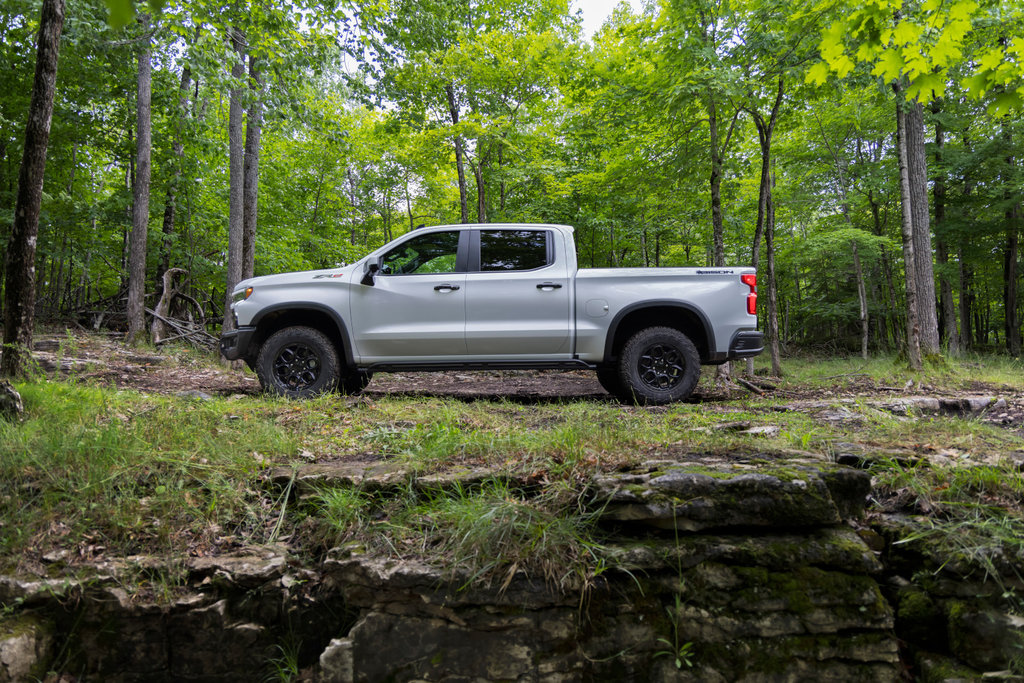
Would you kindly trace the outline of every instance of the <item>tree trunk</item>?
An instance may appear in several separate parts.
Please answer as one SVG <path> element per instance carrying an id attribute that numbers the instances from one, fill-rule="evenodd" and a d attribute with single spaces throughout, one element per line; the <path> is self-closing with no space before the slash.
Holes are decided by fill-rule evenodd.
<path id="1" fill-rule="evenodd" d="M 162 319 L 170 318 L 170 309 L 172 301 L 178 292 L 173 283 L 176 276 L 186 272 L 183 268 L 170 268 L 162 274 L 162 292 L 159 300 L 155 308 L 156 316 L 154 316 L 151 328 L 151 339 L 154 344 L 158 344 L 169 336 L 169 331 L 167 325 Z"/>
<path id="2" fill-rule="evenodd" d="M 933 185 L 933 192 L 935 216 L 936 250 L 936 259 L 940 266 L 940 304 L 942 328 L 949 354 L 955 357 L 961 355 L 960 338 L 957 329 L 956 311 L 948 263 L 949 247 L 946 239 L 945 210 L 946 188 L 945 170 L 942 166 L 944 143 L 944 126 L 936 115 L 935 128 L 935 177 Z M 932 113 L 938 115 L 941 111 L 941 104 L 937 99 L 933 104 Z"/>
<path id="3" fill-rule="evenodd" d="M 901 229 L 903 244 L 905 271 L 907 340 L 907 356 L 911 369 L 922 370 L 922 363 L 920 333 L 918 321 L 916 268 L 915 263 L 915 247 L 910 182 L 908 164 L 908 150 L 904 112 L 905 104 L 902 100 L 902 93 L 897 91 L 897 134 L 900 178 L 902 217 Z"/>
<path id="4" fill-rule="evenodd" d="M 784 94 L 784 79 L 779 77 L 777 93 L 767 123 L 758 111 L 751 111 L 758 133 L 761 155 L 761 172 L 759 182 L 758 214 L 753 243 L 751 264 L 756 270 L 759 265 L 760 243 L 766 231 L 766 225 L 772 201 L 771 192 L 772 179 L 770 171 L 772 138 Z M 753 374 L 754 368 L 754 358 L 748 358 L 746 365 L 748 374 Z M 773 359 L 773 367 L 777 359 Z"/>
<path id="5" fill-rule="evenodd" d="M 860 313 L 861 335 L 861 355 L 864 360 L 868 360 L 869 328 L 869 321 L 865 282 L 856 240 L 851 240 L 851 245 L 858 295 Z"/>
<path id="6" fill-rule="evenodd" d="M 487 222 L 486 205 L 486 189 L 483 174 L 483 159 L 479 163 L 471 164 L 474 174 L 477 192 L 477 222 L 482 224 Z"/>
<path id="7" fill-rule="evenodd" d="M 34 318 L 35 290 L 35 254 L 47 149 L 51 125 L 60 40 L 65 11 L 65 0 L 43 0 L 37 44 L 37 59 L 25 133 L 25 141 L 19 175 L 14 218 L 6 255 L 3 351 L 0 361 L 0 376 L 13 377 L 23 374 L 26 359 L 31 355 Z"/>
<path id="8" fill-rule="evenodd" d="M 262 79 L 257 58 L 249 57 L 249 70 L 250 86 L 253 98 L 248 113 L 244 154 L 243 207 L 243 236 L 242 279 L 252 278 L 254 272 L 255 244 L 257 221 L 259 162 L 262 121 Z"/>
<path id="9" fill-rule="evenodd" d="M 130 241 L 128 296 L 127 307 L 128 327 L 125 342 L 130 345 L 136 345 L 146 337 L 145 316 L 146 263 L 147 250 L 151 167 L 151 54 L 148 16 L 144 14 L 140 16 L 143 31 L 147 32 L 138 55 L 137 98 L 136 171 L 133 187 L 132 231 Z"/>
<path id="10" fill-rule="evenodd" d="M 464 166 L 463 140 L 460 134 L 456 132 L 454 138 L 456 161 L 460 198 L 461 222 L 464 224 L 468 223 L 468 206 L 467 187 Z M 459 112 L 455 97 L 453 85 L 449 84 L 445 87 L 450 116 L 453 126 L 457 126 L 459 119 Z"/>
<path id="11" fill-rule="evenodd" d="M 229 142 L 229 222 L 225 304 L 223 326 L 224 332 L 233 329 L 230 307 L 233 288 L 242 279 L 244 228 L 243 214 L 244 154 L 242 132 L 243 122 L 242 81 L 245 76 L 245 55 L 244 36 L 239 29 L 231 28 L 229 32 L 235 59 L 232 69 L 233 84 L 230 93 L 228 132 Z"/>
<path id="12" fill-rule="evenodd" d="M 925 152 L 923 108 L 919 101 L 904 103 L 908 176 L 915 258 L 915 273 L 917 298 L 917 310 L 920 328 L 921 349 L 924 353 L 933 354 L 940 353 L 932 249 L 929 221 L 927 161 Z"/>
<path id="13" fill-rule="evenodd" d="M 709 96 L 708 114 L 711 149 L 711 165 L 710 184 L 713 237 L 713 267 L 721 267 L 725 266 L 724 245 L 724 227 L 721 206 L 721 178 L 723 162 L 718 139 L 718 123 L 716 106 L 713 98 Z"/>
<path id="14" fill-rule="evenodd" d="M 1011 356 L 1018 358 L 1021 354 L 1021 326 L 1018 308 L 1018 302 L 1017 281 L 1019 276 L 1017 268 L 1019 253 L 1019 230 L 1020 204 L 1014 204 L 1006 213 L 1007 222 L 1006 239 L 1004 254 L 1004 295 L 1005 331 L 1007 350 Z"/>
<path id="15" fill-rule="evenodd" d="M 780 354 L 780 344 L 778 319 L 777 284 L 775 273 L 775 247 L 774 243 L 775 225 L 775 216 L 774 201 L 770 192 L 767 203 L 767 219 L 765 229 L 766 251 L 766 272 L 768 299 L 767 328 L 769 343 L 770 358 L 773 376 L 782 377 L 782 372 Z"/>
<path id="16" fill-rule="evenodd" d="M 178 110 L 176 114 L 177 119 L 175 125 L 175 140 L 172 147 L 174 171 L 173 176 L 167 190 L 162 227 L 163 242 L 160 261 L 158 266 L 157 279 L 162 284 L 163 273 L 167 271 L 170 267 L 172 244 L 171 236 L 174 232 L 177 192 L 182 173 L 182 164 L 184 153 L 184 146 L 182 138 L 183 123 L 188 114 L 188 99 L 191 76 L 191 70 L 186 66 L 182 70 L 179 92 Z"/>

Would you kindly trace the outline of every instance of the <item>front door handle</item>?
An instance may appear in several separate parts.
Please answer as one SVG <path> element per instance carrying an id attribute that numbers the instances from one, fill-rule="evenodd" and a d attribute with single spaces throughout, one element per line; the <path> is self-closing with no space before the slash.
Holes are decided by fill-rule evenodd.
<path id="1" fill-rule="evenodd" d="M 448 284 L 442 284 L 434 287 L 434 290 L 439 292 L 444 291 L 455 291 L 460 289 L 460 286 L 456 285 Z"/>
<path id="2" fill-rule="evenodd" d="M 548 282 L 546 283 L 540 283 L 536 285 L 537 289 L 546 290 L 551 290 L 563 288 L 561 284 Z"/>

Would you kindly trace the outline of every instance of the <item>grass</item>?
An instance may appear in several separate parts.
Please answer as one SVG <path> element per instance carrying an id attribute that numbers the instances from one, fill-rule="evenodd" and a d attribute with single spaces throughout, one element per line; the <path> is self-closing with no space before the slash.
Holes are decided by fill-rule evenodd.
<path id="1" fill-rule="evenodd" d="M 903 387 L 907 380 L 952 391 L 985 383 L 989 391 L 1021 391 L 1021 362 L 1003 358 L 950 361 L 911 374 L 893 359 L 789 360 L 779 391 L 821 397 L 852 415 L 852 420 L 829 422 L 813 411 L 787 409 L 790 397 L 740 395 L 652 410 L 598 401 L 545 402 L 529 405 L 500 401 L 391 397 L 360 401 L 331 395 L 300 403 L 253 396 L 199 400 L 119 391 L 74 381 L 40 379 L 19 384 L 28 414 L 21 424 L 0 421 L 0 549 L 9 566 L 59 549 L 84 560 L 99 554 L 184 553 L 198 549 L 210 551 L 283 539 L 314 553 L 339 543 L 356 542 L 376 552 L 441 560 L 474 580 L 504 582 L 520 570 L 560 586 L 584 585 L 603 567 L 600 533 L 580 501 L 592 473 L 632 468 L 650 460 L 712 454 L 755 460 L 765 454 L 808 451 L 829 455 L 841 444 L 853 443 L 868 453 L 898 451 L 924 459 L 941 455 L 950 466 L 906 467 L 903 460 L 875 460 L 877 489 L 890 506 L 905 510 L 931 509 L 934 533 L 968 540 L 967 528 L 983 533 L 978 547 L 1001 542 L 1021 529 L 1022 476 L 997 462 L 1002 454 L 1024 448 L 1021 434 L 975 420 L 925 417 L 912 421 L 880 410 L 860 399 L 839 403 L 838 396 L 856 385 Z M 271 467 L 363 458 L 382 460 L 415 474 L 484 467 L 496 475 L 482 485 L 424 491 L 411 485 L 382 493 L 325 487 L 296 507 L 268 482 Z M 777 429 L 763 436 L 719 428 L 724 421 Z M 526 491 L 509 486 L 508 477 L 535 482 Z"/>

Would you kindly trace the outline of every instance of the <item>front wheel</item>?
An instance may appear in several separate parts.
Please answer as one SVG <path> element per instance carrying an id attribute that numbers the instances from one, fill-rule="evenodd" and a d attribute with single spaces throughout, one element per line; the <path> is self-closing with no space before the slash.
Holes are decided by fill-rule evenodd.
<path id="1" fill-rule="evenodd" d="M 663 327 L 650 327 L 637 332 L 624 346 L 619 358 L 618 374 L 626 395 L 640 405 L 660 405 L 686 399 L 693 391 L 699 379 L 700 371 L 700 360 L 698 351 L 690 339 L 683 333 L 673 328 Z"/>
<path id="2" fill-rule="evenodd" d="M 285 328 L 271 335 L 262 346 L 256 359 L 256 373 L 265 392 L 293 398 L 305 398 L 334 390 L 338 385 L 340 376 L 338 355 L 331 341 L 321 332 L 313 328 L 298 326 Z"/>

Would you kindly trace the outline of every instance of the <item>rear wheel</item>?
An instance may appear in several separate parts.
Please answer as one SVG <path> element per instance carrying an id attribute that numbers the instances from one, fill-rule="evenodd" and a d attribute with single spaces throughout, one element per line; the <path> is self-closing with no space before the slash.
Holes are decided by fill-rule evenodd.
<path id="1" fill-rule="evenodd" d="M 256 373 L 265 392 L 293 398 L 305 398 L 334 390 L 338 386 L 340 374 L 338 356 L 333 344 L 324 334 L 313 328 L 298 326 L 285 328 L 271 335 L 263 344 L 256 359 Z"/>
<path id="2" fill-rule="evenodd" d="M 619 358 L 618 375 L 626 396 L 639 404 L 658 405 L 683 400 L 689 396 L 696 386 L 700 372 L 700 358 L 696 347 L 685 334 L 673 328 L 663 327 L 650 327 L 637 332 L 624 346 Z"/>

